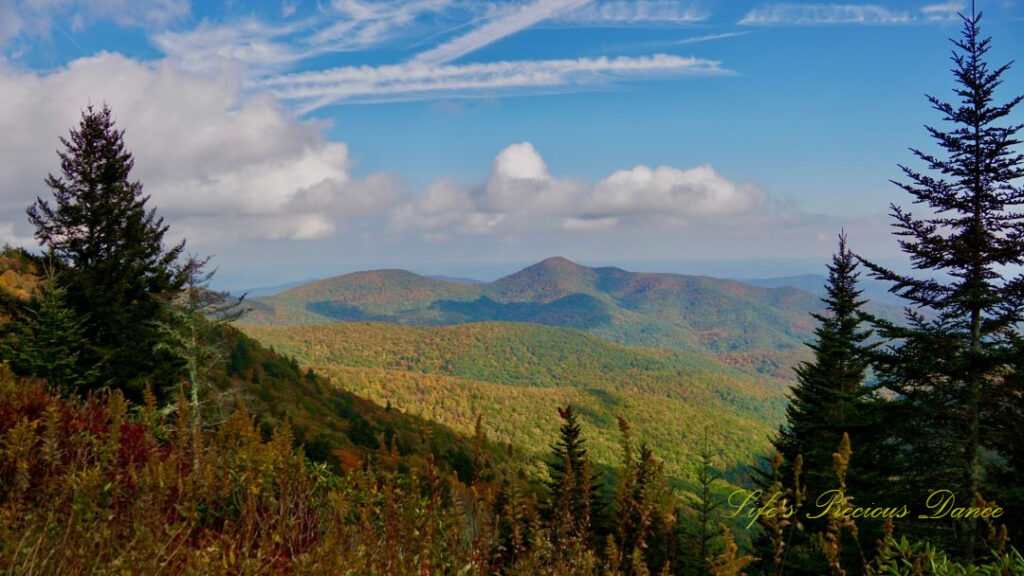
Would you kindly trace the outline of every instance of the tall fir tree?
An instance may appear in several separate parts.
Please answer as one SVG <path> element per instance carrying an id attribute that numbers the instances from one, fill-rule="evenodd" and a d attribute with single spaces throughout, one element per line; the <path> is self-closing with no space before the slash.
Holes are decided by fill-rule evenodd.
<path id="1" fill-rule="evenodd" d="M 797 455 L 802 455 L 804 460 L 803 481 L 809 495 L 816 495 L 834 486 L 831 456 L 845 431 L 854 439 L 870 430 L 868 402 L 872 389 L 864 384 L 868 366 L 867 350 L 872 331 L 862 327 L 862 308 L 866 301 L 861 298 L 862 290 L 858 288 L 858 263 L 847 245 L 845 233 L 840 233 L 837 251 L 828 267 L 824 313 L 811 315 L 819 322 L 814 342 L 809 344 L 814 353 L 813 361 L 801 363 L 796 369 L 798 383 L 792 390 L 786 421 L 773 441 L 774 447 L 784 458 L 783 477 L 787 479 Z"/>
<path id="2" fill-rule="evenodd" d="M 979 26 L 982 15 L 972 8 L 970 14 L 962 15 L 963 29 L 952 55 L 956 102 L 950 103 L 929 95 L 928 100 L 949 127 L 926 129 L 941 150 L 941 155 L 911 149 L 926 171 L 900 165 L 906 180 L 896 184 L 931 213 L 920 218 L 893 203 L 890 210 L 902 249 L 917 272 L 910 276 L 864 260 L 875 276 L 892 284 L 890 291 L 906 299 L 907 327 L 876 321 L 877 331 L 891 343 L 875 360 L 882 384 L 896 394 L 901 414 L 897 437 L 905 456 L 898 485 L 908 489 L 907 497 L 917 501 L 936 489 L 955 490 L 958 504 L 969 505 L 977 493 L 999 500 L 1007 495 L 1006 487 L 988 481 L 986 466 L 1012 459 L 1013 442 L 1018 442 L 1022 427 L 1020 415 L 1009 412 L 1007 406 L 1019 404 L 1022 391 L 1011 375 L 1019 370 L 1022 357 L 1018 330 L 1024 317 L 1024 275 L 1011 271 L 1024 264 L 1024 190 L 1018 183 L 1024 175 L 1024 155 L 1016 151 L 1020 126 L 1007 118 L 1023 96 L 1017 96 L 999 105 L 993 98 L 1010 64 L 991 69 L 986 61 L 991 39 L 982 37 Z M 956 521 L 952 527 L 960 550 L 969 556 L 979 541 L 976 521 Z"/>
<path id="3" fill-rule="evenodd" d="M 694 493 L 689 508 L 693 517 L 684 532 L 687 545 L 681 558 L 688 572 L 696 576 L 706 576 L 708 572 L 708 560 L 716 554 L 721 534 L 719 525 L 723 516 L 722 503 L 717 493 L 717 485 L 720 481 L 721 471 L 716 468 L 715 463 L 721 452 L 711 447 L 709 428 L 704 428 L 699 449 L 696 454 L 694 475 L 696 482 Z"/>
<path id="4" fill-rule="evenodd" d="M 39 197 L 28 210 L 29 221 L 36 227 L 35 238 L 56 256 L 60 281 L 66 292 L 68 305 L 86 319 L 83 326 L 84 335 L 98 354 L 84 354 L 83 362 L 94 363 L 101 359 L 105 380 L 114 386 L 139 391 L 144 379 L 156 376 L 159 368 L 167 368 L 167 359 L 153 353 L 158 336 L 153 322 L 161 317 L 161 303 L 157 297 L 180 291 L 188 277 L 186 267 L 177 263 L 185 242 L 166 249 L 163 240 L 168 228 L 152 208 L 147 208 L 148 196 L 142 195 L 142 184 L 129 178 L 135 160 L 124 144 L 123 130 L 117 130 L 109 106 L 98 110 L 90 106 L 84 111 L 78 128 L 61 140 L 65 150 L 59 152 L 61 176 L 49 175 L 45 183 L 53 192 L 53 204 Z"/>
<path id="5" fill-rule="evenodd" d="M 603 504 L 600 494 L 600 486 L 585 447 L 585 442 L 577 416 L 571 405 L 563 409 L 558 407 L 558 414 L 563 420 L 558 441 L 552 446 L 552 456 L 548 465 L 550 479 L 548 485 L 550 497 L 548 516 L 553 525 L 552 532 L 574 540 L 583 545 L 593 545 L 596 540 L 595 527 L 600 526 Z"/>
<path id="6" fill-rule="evenodd" d="M 783 483 L 791 482 L 797 457 L 802 456 L 801 488 L 809 506 L 813 507 L 821 495 L 837 487 L 832 456 L 844 433 L 848 433 L 862 450 L 861 463 L 852 475 L 858 481 L 850 492 L 866 505 L 878 494 L 877 475 L 883 459 L 872 454 L 880 450 L 881 440 L 877 432 L 877 404 L 872 398 L 872 389 L 865 383 L 872 330 L 863 328 L 862 290 L 858 288 L 858 263 L 847 245 L 845 233 L 840 233 L 837 251 L 828 267 L 824 313 L 811 315 L 819 322 L 814 342 L 809 344 L 815 354 L 813 360 L 801 363 L 796 369 L 798 384 L 792 389 L 786 422 L 772 442 L 784 461 L 778 472 Z M 785 560 L 787 571 L 796 574 L 815 574 L 828 570 L 811 534 L 824 528 L 824 520 L 814 521 L 806 519 L 804 532 L 795 532 Z"/>

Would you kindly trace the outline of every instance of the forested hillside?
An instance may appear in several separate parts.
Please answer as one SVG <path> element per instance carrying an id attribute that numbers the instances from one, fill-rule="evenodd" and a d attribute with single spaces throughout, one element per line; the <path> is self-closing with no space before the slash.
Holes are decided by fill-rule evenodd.
<path id="1" fill-rule="evenodd" d="M 692 487 L 695 471 L 692 464 L 700 439 L 707 432 L 724 454 L 723 461 L 735 481 L 743 465 L 765 452 L 767 434 L 781 422 L 788 385 L 783 381 L 724 367 L 702 356 L 659 349 L 622 347 L 571 329 L 512 323 L 482 323 L 445 327 L 414 327 L 377 323 L 337 323 L 302 327 L 243 327 L 246 333 L 330 377 L 335 385 L 356 394 L 445 424 L 467 434 L 472 432 L 478 413 L 490 438 L 510 443 L 533 458 L 536 471 L 545 471 L 540 462 L 559 423 L 554 406 L 574 405 L 581 410 L 596 464 L 611 466 L 618 457 L 617 416 L 646 424 L 635 432 L 663 457 L 668 475 L 680 485 Z"/>
<path id="2" fill-rule="evenodd" d="M 302 444 L 307 455 L 338 470 L 358 465 L 381 446 L 387 447 L 394 440 L 401 453 L 422 460 L 431 453 L 456 466 L 463 475 L 468 474 L 470 440 L 441 425 L 414 416 L 392 411 L 350 391 L 333 385 L 329 379 L 311 370 L 301 368 L 296 360 L 270 350 L 230 326 L 221 326 L 212 337 L 213 344 L 224 353 L 221 360 L 205 375 L 209 386 L 203 397 L 204 411 L 211 421 L 218 423 L 240 408 L 255 416 L 256 422 L 266 434 L 288 421 L 297 446 Z M 28 367 L 18 351 L 23 349 L 18 341 L 25 337 L 19 321 L 36 316 L 46 279 L 41 274 L 45 262 L 18 249 L 0 252 L 0 349 L 5 352 L 5 362 L 24 373 Z M 175 391 L 164 391 L 161 396 L 174 398 Z"/>

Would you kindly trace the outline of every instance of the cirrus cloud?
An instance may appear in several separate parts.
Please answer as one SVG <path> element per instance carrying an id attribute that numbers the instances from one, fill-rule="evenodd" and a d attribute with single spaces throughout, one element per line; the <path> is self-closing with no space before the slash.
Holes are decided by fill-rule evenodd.
<path id="1" fill-rule="evenodd" d="M 867 24 L 883 25 L 892 24 L 905 24 L 913 21 L 913 17 L 907 12 L 897 12 L 883 6 L 858 4 L 799 4 L 779 3 L 751 10 L 738 23 L 742 25 L 804 25 Z"/>

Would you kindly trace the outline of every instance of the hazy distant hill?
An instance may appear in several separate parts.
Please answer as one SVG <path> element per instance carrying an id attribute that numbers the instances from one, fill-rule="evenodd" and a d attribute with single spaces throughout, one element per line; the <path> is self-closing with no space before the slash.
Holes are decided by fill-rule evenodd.
<path id="1" fill-rule="evenodd" d="M 431 275 L 430 278 L 441 281 L 459 284 L 477 285 L 486 283 L 480 280 L 469 278 L 448 276 L 444 275 Z"/>
<path id="2" fill-rule="evenodd" d="M 250 298 L 269 296 L 283 292 L 289 289 L 304 285 L 315 280 L 300 280 L 272 286 L 264 286 L 243 290 L 231 291 L 237 295 L 245 294 Z"/>
<path id="3" fill-rule="evenodd" d="M 283 325 L 319 324 L 340 321 L 373 321 L 417 325 L 448 325 L 487 321 L 521 322 L 577 328 L 622 344 L 653 346 L 710 353 L 724 360 L 768 371 L 788 369 L 794 359 L 803 357 L 814 324 L 808 313 L 822 308 L 817 295 L 791 287 L 768 288 L 715 278 L 669 274 L 633 273 L 615 267 L 589 268 L 562 258 L 551 258 L 490 283 L 471 285 L 432 279 L 401 270 L 383 270 L 354 273 L 309 283 L 269 297 L 255 299 L 257 309 L 244 320 L 248 324 Z"/>
<path id="4" fill-rule="evenodd" d="M 906 303 L 902 299 L 888 291 L 889 284 L 872 278 L 863 272 L 858 282 L 859 287 L 863 292 L 862 296 L 874 305 L 874 309 L 869 311 L 892 315 Z M 810 274 L 792 276 L 741 280 L 744 283 L 770 288 L 787 287 L 793 287 L 819 295 L 824 295 L 827 279 L 824 275 Z"/>

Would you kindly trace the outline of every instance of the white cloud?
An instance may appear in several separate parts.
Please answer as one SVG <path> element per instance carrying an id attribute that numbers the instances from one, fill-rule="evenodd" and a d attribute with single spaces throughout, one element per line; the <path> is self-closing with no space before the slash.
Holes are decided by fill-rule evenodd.
<path id="1" fill-rule="evenodd" d="M 193 29 L 185 32 L 165 31 L 154 36 L 154 44 L 166 55 L 178 59 L 186 68 L 203 71 L 219 70 L 226 65 L 243 65 L 247 73 L 257 77 L 283 70 L 288 66 L 322 54 L 367 49 L 391 40 L 401 31 L 411 26 L 416 18 L 425 13 L 443 11 L 451 5 L 452 0 L 430 0 L 375 2 L 371 3 L 352 0 L 337 0 L 321 8 L 323 12 L 319 17 L 272 25 L 251 17 L 224 23 L 202 22 Z M 286 3 L 281 10 L 289 8 L 294 12 L 295 5 Z"/>
<path id="2" fill-rule="evenodd" d="M 305 112 L 339 101 L 357 102 L 424 99 L 442 96 L 489 96 L 494 94 L 608 83 L 616 78 L 667 75 L 712 75 L 729 74 L 718 62 L 699 58 L 658 54 L 650 57 L 585 58 L 558 60 L 498 62 L 458 65 L 432 66 L 415 62 L 381 66 L 344 67 L 314 72 L 291 74 L 268 79 L 259 84 L 284 100 L 298 103 Z"/>
<path id="3" fill-rule="evenodd" d="M 966 9 L 966 3 L 959 0 L 956 0 L 947 2 L 923 6 L 920 11 L 926 20 L 934 22 L 941 22 L 955 20 L 958 18 L 958 14 Z"/>
<path id="4" fill-rule="evenodd" d="M 705 35 L 686 38 L 673 42 L 676 45 L 681 45 L 706 42 L 748 35 L 748 32 L 731 32 L 729 33 L 724 33 Z"/>
<path id="5" fill-rule="evenodd" d="M 708 13 L 693 2 L 681 2 L 677 0 L 613 0 L 590 3 L 566 14 L 561 19 L 569 23 L 588 26 L 608 25 L 665 24 L 675 25 L 702 22 L 708 19 Z"/>
<path id="6" fill-rule="evenodd" d="M 511 145 L 502 150 L 495 158 L 492 170 L 493 178 L 499 180 L 531 180 L 544 181 L 550 179 L 546 164 L 529 141 Z"/>
<path id="7" fill-rule="evenodd" d="M 184 68 L 199 71 L 221 70 L 225 65 L 240 65 L 250 67 L 247 71 L 257 73 L 261 70 L 272 70 L 301 60 L 311 55 L 310 51 L 301 49 L 287 40 L 293 35 L 308 28 L 309 23 L 293 23 L 285 25 L 271 26 L 251 18 L 224 25 L 217 25 L 204 21 L 191 31 L 178 33 L 165 31 L 154 36 L 152 41 L 164 54 L 179 61 Z"/>
<path id="8" fill-rule="evenodd" d="M 629 170 L 619 170 L 600 182 L 595 188 L 584 206 L 587 212 L 603 217 L 614 216 L 669 216 L 679 218 L 698 218 L 728 216 L 747 213 L 759 209 L 764 201 L 764 193 L 752 184 L 736 184 L 719 174 L 708 164 L 685 170 L 664 166 L 653 170 L 642 165 Z"/>
<path id="9" fill-rule="evenodd" d="M 795 4 L 781 3 L 767 6 L 749 11 L 738 23 L 742 25 L 815 25 L 860 24 L 874 25 L 903 24 L 913 22 L 914 18 L 907 12 L 893 11 L 880 5 L 852 4 Z"/>
<path id="10" fill-rule="evenodd" d="M 707 165 L 684 170 L 668 167 L 653 169 L 640 165 L 630 170 L 618 170 L 592 187 L 571 179 L 552 176 L 543 159 L 529 142 L 509 145 L 496 155 L 488 181 L 480 186 L 460 186 L 448 180 L 437 181 L 418 198 L 407 203 L 394 213 L 391 224 L 394 230 L 419 232 L 427 240 L 446 240 L 459 235 L 498 235 L 528 231 L 546 233 L 559 230 L 576 233 L 603 231 L 619 228 L 673 227 L 683 223 L 722 223 L 724 219 L 763 216 L 766 195 L 753 184 L 735 184 Z"/>
<path id="11" fill-rule="evenodd" d="M 79 29 L 96 20 L 111 20 L 122 26 L 156 29 L 188 17 L 191 12 L 190 0 L 151 0 L 147 1 L 129 0 L 0 0 L 0 45 L 22 34 L 46 37 L 59 19 L 67 19 L 73 29 Z"/>
<path id="12" fill-rule="evenodd" d="M 251 16 L 227 22 L 203 21 L 190 30 L 179 32 L 165 30 L 153 36 L 153 42 L 165 55 L 178 59 L 186 68 L 201 71 L 221 70 L 224 66 L 242 65 L 249 75 L 258 77 L 274 72 L 279 72 L 294 64 L 322 54 L 368 49 L 382 44 L 413 27 L 417 18 L 428 13 L 440 13 L 451 7 L 454 0 L 401 0 L 370 2 L 351 0 L 337 0 L 321 7 L 319 16 L 277 24 L 269 24 Z M 296 12 L 297 3 L 285 1 L 280 8 L 286 19 Z"/>
<path id="13" fill-rule="evenodd" d="M 435 65 L 444 64 L 550 18 L 585 5 L 592 0 L 535 0 L 528 3 L 515 6 L 509 11 L 501 13 L 484 24 L 467 33 L 416 56 L 414 62 Z"/>
<path id="14" fill-rule="evenodd" d="M 329 16 L 339 21 L 320 30 L 309 39 L 309 43 L 315 45 L 330 45 L 335 48 L 351 49 L 376 45 L 392 38 L 398 31 L 411 25 L 419 16 L 429 13 L 441 13 L 453 6 L 455 0 L 379 0 L 372 2 L 356 0 L 333 0 L 326 11 Z"/>
<path id="15" fill-rule="evenodd" d="M 495 212 L 516 214 L 524 216 L 555 214 L 563 213 L 570 210 L 579 195 L 579 186 L 570 180 L 553 178 L 549 173 L 545 162 L 530 143 L 524 142 L 507 146 L 495 158 L 484 198 L 486 207 Z"/>
<path id="16" fill-rule="evenodd" d="M 103 53 L 47 74 L 0 69 L 0 130 L 6 137 L 0 140 L 0 181 L 5 183 L 0 201 L 0 221 L 24 221 L 24 210 L 37 196 L 50 197 L 42 181 L 47 173 L 57 171 L 57 139 L 78 123 L 81 108 L 88 103 L 109 103 L 137 162 L 132 176 L 142 181 L 153 202 L 172 224 L 181 222 L 219 237 L 313 238 L 328 236 L 351 217 L 381 215 L 398 203 L 403 191 L 394 176 L 378 175 L 363 179 L 352 178 L 347 145 L 324 139 L 322 123 L 300 120 L 268 95 L 242 96 L 238 79 L 223 75 L 203 75 L 181 71 L 171 60 L 147 65 L 119 55 Z"/>

